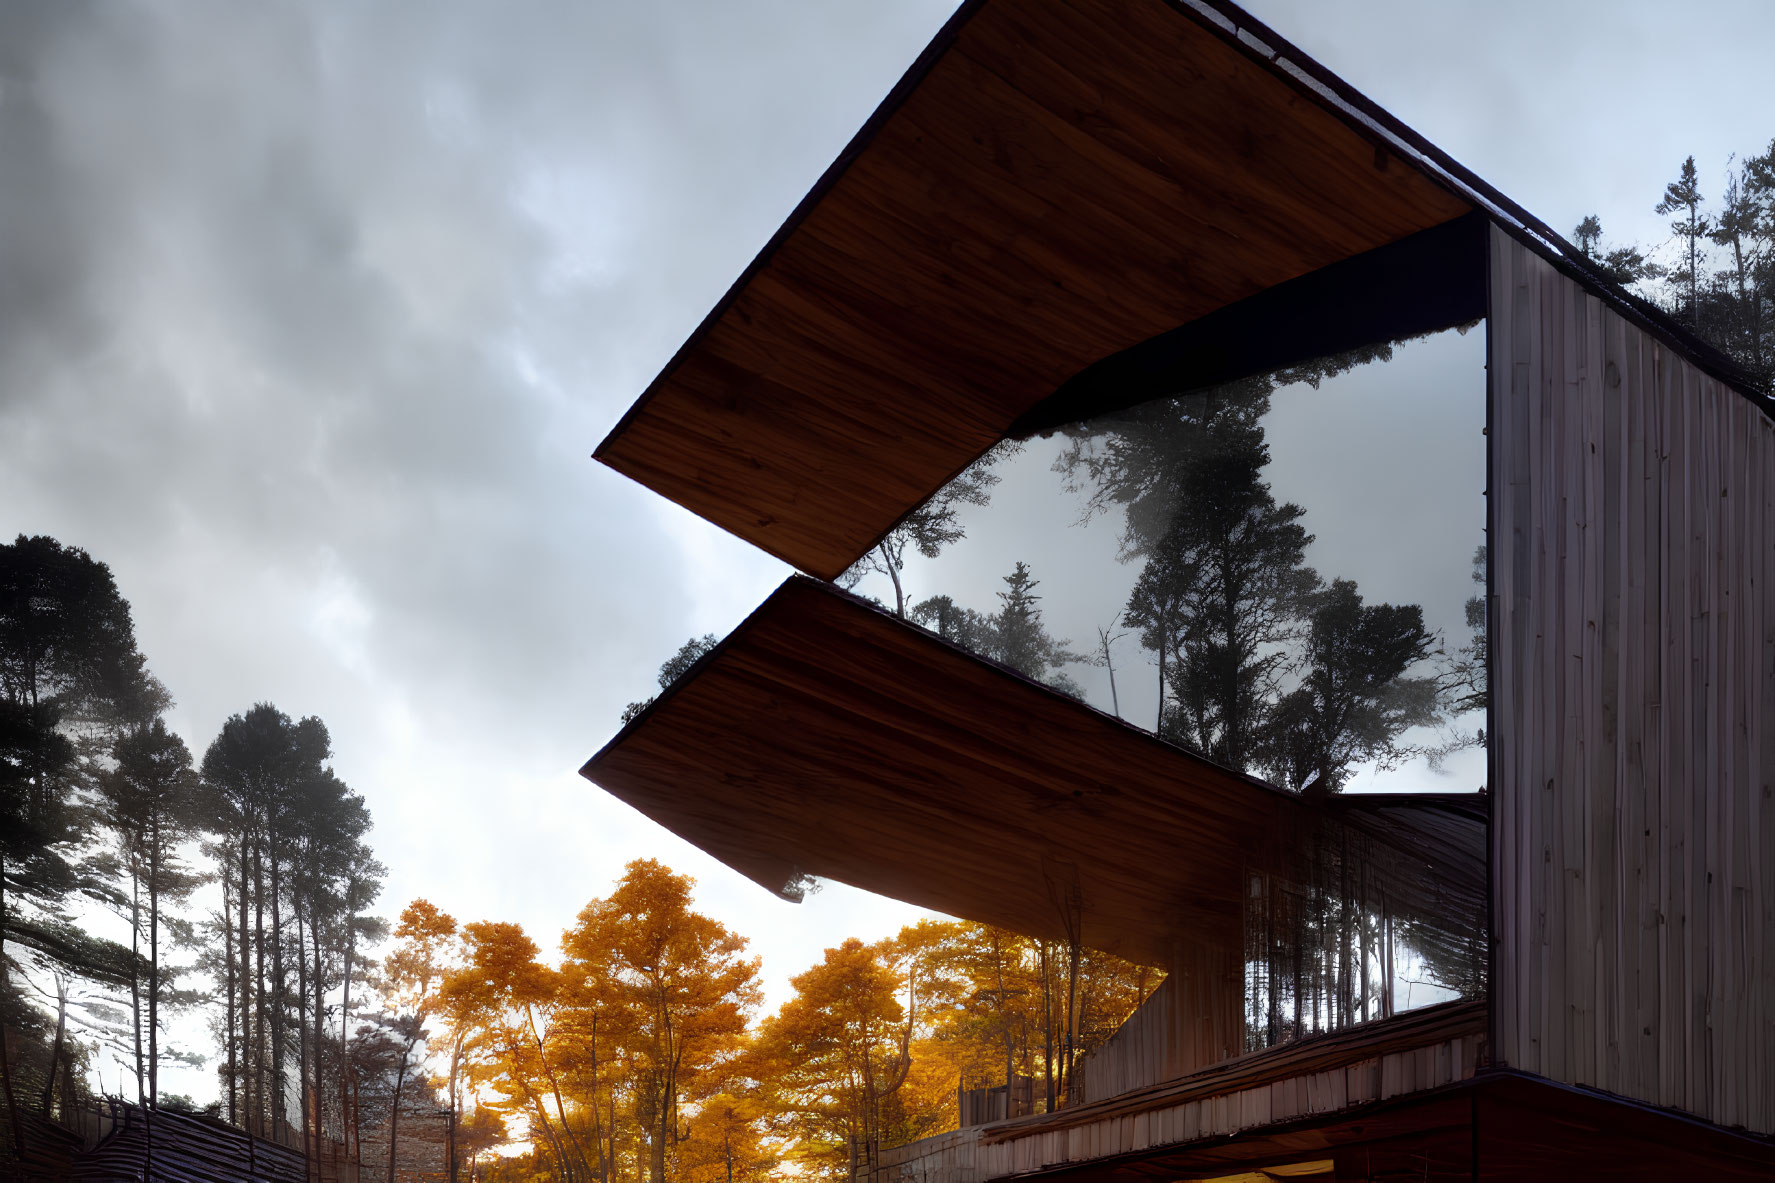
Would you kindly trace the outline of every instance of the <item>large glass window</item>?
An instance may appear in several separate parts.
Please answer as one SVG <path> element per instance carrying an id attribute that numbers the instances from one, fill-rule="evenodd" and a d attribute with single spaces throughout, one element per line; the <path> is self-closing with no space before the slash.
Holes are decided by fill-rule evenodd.
<path id="1" fill-rule="evenodd" d="M 994 451 L 927 502 L 847 575 L 845 582 L 922 626 L 1218 762 L 1299 791 L 1471 791 L 1483 786 L 1484 333 L 1470 328 L 1433 334 L 1198 393 L 1156 400 Z"/>

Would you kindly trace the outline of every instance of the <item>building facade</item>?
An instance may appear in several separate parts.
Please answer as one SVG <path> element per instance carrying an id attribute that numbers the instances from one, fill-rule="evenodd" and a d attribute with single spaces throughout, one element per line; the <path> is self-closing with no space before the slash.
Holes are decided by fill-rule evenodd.
<path id="1" fill-rule="evenodd" d="M 1166 982 L 1082 1068 L 1066 1105 L 864 1155 L 861 1177 L 946 1183 L 1022 1178 L 1768 1178 L 1775 1164 L 1775 430 L 1768 400 L 1713 351 L 1608 281 L 1560 237 L 1241 11 L 1218 0 L 978 0 L 964 5 L 758 258 L 601 446 L 599 459 L 801 570 L 586 765 L 598 784 L 780 896 L 827 877 L 948 913 L 1163 966 Z M 1037 516 L 1021 472 L 1062 468 L 1090 518 L 1114 515 L 1103 603 L 1156 654 L 1158 690 L 1139 706 L 1104 628 L 1101 659 L 1010 639 L 1009 613 L 902 596 L 901 556 L 988 532 L 986 484 L 1009 532 Z M 1477 545 L 1472 641 L 1457 660 L 1435 604 L 1451 561 Z M 1058 607 L 1095 542 L 1042 542 Z M 1404 656 L 1358 665 L 1346 641 L 1386 624 Z M 1470 521 L 1431 495 L 1437 470 L 1472 474 Z M 842 588 L 870 565 L 893 582 L 877 603 Z M 1257 624 L 1201 624 L 1215 594 Z M 1196 665 L 1212 658 L 1259 689 L 1221 688 Z M 1431 774 L 1452 762 L 1484 782 L 1457 792 Z M 1033 587 L 1021 558 L 999 602 Z M 1262 551 L 1235 595 L 1231 567 Z"/>

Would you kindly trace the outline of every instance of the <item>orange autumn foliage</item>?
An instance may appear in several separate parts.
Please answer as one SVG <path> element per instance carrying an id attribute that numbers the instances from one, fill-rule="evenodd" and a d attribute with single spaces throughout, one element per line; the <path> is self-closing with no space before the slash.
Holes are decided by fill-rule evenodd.
<path id="1" fill-rule="evenodd" d="M 480 921 L 460 928 L 420 900 L 403 917 L 402 979 L 420 983 L 427 965 L 445 966 L 427 1002 L 439 1051 L 458 1063 L 488 1113 L 502 1115 L 530 1145 L 529 1155 L 498 1165 L 498 1177 L 564 1183 L 727 1183 L 787 1177 L 843 1179 L 854 1158 L 955 1127 L 958 1089 L 991 1088 L 1029 1077 L 1040 1109 L 1050 1080 L 1061 1105 L 1078 1056 L 1102 1041 L 1159 982 L 1160 974 L 1084 949 L 1073 962 L 1062 946 L 971 923 L 925 920 L 873 945 L 849 939 L 790 981 L 795 993 L 772 1015 L 760 1018 L 759 966 L 742 937 L 694 909 L 692 880 L 648 859 L 630 863 L 608 896 L 590 902 L 562 937 L 558 970 L 516 925 Z"/>

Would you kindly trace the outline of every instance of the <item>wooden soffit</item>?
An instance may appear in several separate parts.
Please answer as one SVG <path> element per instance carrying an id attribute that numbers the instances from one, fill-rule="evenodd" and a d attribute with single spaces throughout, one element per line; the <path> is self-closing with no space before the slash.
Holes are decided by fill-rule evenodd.
<path id="1" fill-rule="evenodd" d="M 1152 964 L 1168 964 L 1178 939 L 1238 945 L 1243 870 L 1253 849 L 1299 809 L 1301 800 L 1181 751 L 1127 724 L 952 645 L 828 584 L 792 576 L 730 636 L 585 765 L 581 773 L 644 814 L 773 891 L 783 892 L 805 874 L 828 878 L 944 913 L 1062 940 L 1074 926 L 1082 943 Z"/>
<path id="2" fill-rule="evenodd" d="M 906 513 L 1005 434 L 1013 422 L 1088 365 L 1276 285 L 1459 217 L 1473 206 L 1385 147 L 1386 142 L 1189 7 L 1164 0 L 974 0 L 959 11 L 780 231 L 596 452 L 601 461 L 809 573 L 834 578 Z"/>

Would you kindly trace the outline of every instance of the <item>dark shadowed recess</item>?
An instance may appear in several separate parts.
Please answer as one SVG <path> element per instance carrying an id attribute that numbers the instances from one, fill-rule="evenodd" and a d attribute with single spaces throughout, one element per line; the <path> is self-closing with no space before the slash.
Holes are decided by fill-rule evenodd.
<path id="1" fill-rule="evenodd" d="M 1158 399 L 1191 394 L 1349 351 L 1471 323 L 1485 316 L 1488 219 L 1476 212 L 1285 282 L 1090 365 L 1020 417 L 1006 434 L 1021 438 Z"/>

